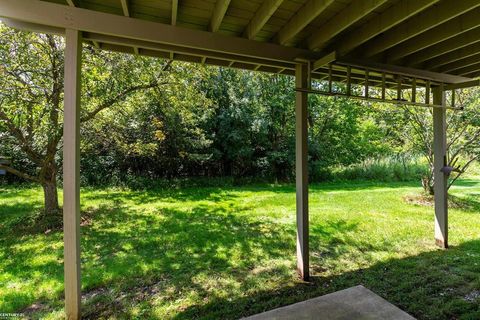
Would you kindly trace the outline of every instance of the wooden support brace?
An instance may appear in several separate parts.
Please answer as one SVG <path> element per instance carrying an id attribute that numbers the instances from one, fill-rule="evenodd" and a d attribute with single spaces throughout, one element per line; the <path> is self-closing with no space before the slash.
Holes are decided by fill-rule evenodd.
<path id="1" fill-rule="evenodd" d="M 347 96 L 351 95 L 351 66 L 347 66 Z"/>
<path id="2" fill-rule="evenodd" d="M 365 71 L 365 98 L 367 98 L 368 100 L 369 94 L 369 73 L 368 69 L 366 70 Z"/>
<path id="3" fill-rule="evenodd" d="M 430 81 L 427 80 L 425 90 L 425 104 L 430 104 L 430 95 L 431 85 Z"/>
<path id="4" fill-rule="evenodd" d="M 386 99 L 386 77 L 385 73 L 382 73 L 382 78 L 381 95 L 381 99 L 384 100 Z"/>
<path id="5" fill-rule="evenodd" d="M 80 151 L 80 106 L 81 62 L 82 43 L 81 32 L 77 30 L 67 29 L 66 36 L 64 78 L 64 127 L 63 166 L 63 180 L 64 198 L 63 211 L 64 233 L 65 312 L 67 319 L 80 319 L 81 293 L 80 262 Z"/>
<path id="6" fill-rule="evenodd" d="M 296 91 L 296 105 L 295 109 L 296 129 L 295 133 L 296 139 L 296 207 L 297 233 L 297 269 L 301 278 L 306 282 L 309 278 L 309 222 L 308 199 L 308 177 L 307 154 L 307 138 L 308 134 L 307 115 L 307 108 L 308 96 L 307 92 Z M 308 88 L 308 68 L 306 64 L 299 63 L 296 67 L 296 88 Z"/>
<path id="7" fill-rule="evenodd" d="M 416 87 L 416 78 L 413 78 L 412 81 L 412 102 L 415 103 L 416 101 L 417 88 Z"/>
<path id="8" fill-rule="evenodd" d="M 434 192 L 435 214 L 435 241 L 437 245 L 443 248 L 448 248 L 448 193 L 447 188 L 448 176 L 442 170 L 447 163 L 446 142 L 446 108 L 434 108 L 433 111 L 434 147 Z M 442 85 L 433 89 L 433 99 L 434 104 L 439 104 L 445 106 L 445 92 Z"/>

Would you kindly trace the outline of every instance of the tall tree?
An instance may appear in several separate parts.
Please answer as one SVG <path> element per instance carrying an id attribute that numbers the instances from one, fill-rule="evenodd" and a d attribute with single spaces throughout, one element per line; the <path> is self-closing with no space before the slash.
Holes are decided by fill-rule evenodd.
<path id="1" fill-rule="evenodd" d="M 45 210 L 43 217 L 56 222 L 60 216 L 57 189 L 57 177 L 61 163 L 59 151 L 62 142 L 63 122 L 64 42 L 62 38 L 53 35 L 37 34 L 14 30 L 0 24 L 0 131 L 2 138 L 2 144 L 13 146 L 10 150 L 14 159 L 27 159 L 31 164 L 31 171 L 17 166 L 14 160 L 11 165 L 0 165 L 1 169 L 25 179 L 41 184 L 44 192 Z M 162 68 L 155 60 L 126 55 L 106 53 L 84 45 L 83 52 L 82 103 L 81 122 L 90 121 L 103 110 L 121 103 L 128 97 L 137 92 L 160 86 L 167 83 L 162 81 Z"/>

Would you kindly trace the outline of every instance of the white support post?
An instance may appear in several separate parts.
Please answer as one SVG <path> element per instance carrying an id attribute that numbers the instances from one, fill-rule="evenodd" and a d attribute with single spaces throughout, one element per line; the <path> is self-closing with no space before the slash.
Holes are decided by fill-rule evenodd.
<path id="1" fill-rule="evenodd" d="M 296 91 L 296 106 L 295 110 L 296 118 L 296 206 L 297 232 L 297 268 L 300 275 L 303 280 L 308 281 L 309 277 L 309 223 L 308 200 L 308 178 L 307 155 L 307 137 L 308 133 L 307 120 L 307 109 L 308 95 L 306 92 Z M 297 64 L 296 69 L 296 87 L 304 89 L 308 88 L 308 67 L 304 64 Z"/>
<path id="2" fill-rule="evenodd" d="M 64 131 L 63 164 L 64 201 L 63 208 L 64 232 L 64 261 L 65 311 L 67 319 L 80 319 L 81 293 L 80 266 L 80 186 L 79 182 L 80 142 L 80 90 L 81 56 L 82 44 L 80 31 L 67 29 L 66 34 L 64 90 Z"/>
<path id="3" fill-rule="evenodd" d="M 434 193 L 435 215 L 435 241 L 437 245 L 443 248 L 448 248 L 448 196 L 447 187 L 448 177 L 441 169 L 445 166 L 447 161 L 446 148 L 446 108 L 433 108 L 434 150 Z M 439 105 L 446 106 L 445 91 L 443 90 L 443 86 L 433 88 L 433 103 Z"/>

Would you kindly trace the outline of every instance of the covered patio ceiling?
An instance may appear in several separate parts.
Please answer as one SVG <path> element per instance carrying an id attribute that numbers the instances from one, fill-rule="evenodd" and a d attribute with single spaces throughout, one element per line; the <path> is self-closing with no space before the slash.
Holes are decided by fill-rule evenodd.
<path id="1" fill-rule="evenodd" d="M 381 87 L 380 101 L 432 107 L 433 127 L 435 210 L 434 235 L 436 244 L 443 248 L 448 248 L 448 175 L 454 168 L 447 166 L 447 93 L 450 89 L 450 107 L 454 107 L 455 89 L 480 85 L 480 0 L 202 0 L 0 0 L 0 18 L 11 26 L 36 31 L 61 34 L 65 35 L 64 119 L 63 172 L 64 204 L 63 208 L 64 230 L 65 310 L 68 319 L 79 319 L 81 302 L 80 257 L 80 147 L 81 72 L 82 41 L 91 43 L 101 49 L 117 51 L 191 62 L 283 74 L 294 75 L 296 88 L 295 113 L 297 252 L 297 269 L 302 279 L 309 280 L 308 141 L 308 93 L 334 94 L 332 82 L 346 82 L 346 93 L 342 94 L 349 97 L 371 99 L 369 87 Z M 312 78 L 325 80 L 328 89 L 325 93 L 311 88 Z M 351 93 L 351 84 L 361 84 L 360 96 Z M 386 89 L 396 89 L 396 97 L 388 100 L 385 94 Z M 421 103 L 417 101 L 417 87 L 422 87 L 424 99 Z M 402 89 L 412 89 L 409 100 L 403 99 Z"/>
<path id="2" fill-rule="evenodd" d="M 10 23 L 18 25 L 22 23 L 37 24 L 40 31 L 47 24 L 50 31 L 61 33 L 68 27 L 83 30 L 83 40 L 103 49 L 184 61 L 276 73 L 294 75 L 296 63 L 307 60 L 311 65 L 311 78 L 323 79 L 329 75 L 333 81 L 345 81 L 349 65 L 352 82 L 362 82 L 368 69 L 370 86 L 382 84 L 382 73 L 391 73 L 386 78 L 387 85 L 397 85 L 396 76 L 416 78 L 416 85 L 425 87 L 425 80 L 446 84 L 467 82 L 480 76 L 480 2 L 475 0 L 309 0 L 123 0 L 1 0 L 0 15 L 10 17 L 21 15 L 20 19 Z M 410 81 L 404 81 L 403 85 L 408 89 Z"/>

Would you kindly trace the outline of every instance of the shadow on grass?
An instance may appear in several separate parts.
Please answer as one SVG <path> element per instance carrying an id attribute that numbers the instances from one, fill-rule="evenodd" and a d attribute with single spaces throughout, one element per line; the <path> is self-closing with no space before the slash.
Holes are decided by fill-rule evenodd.
<path id="1" fill-rule="evenodd" d="M 155 188 L 143 191 L 126 191 L 113 189 L 108 191 L 95 194 L 92 192 L 82 196 L 82 200 L 108 200 L 112 201 L 119 200 L 129 200 L 141 204 L 156 202 L 160 200 L 164 202 L 193 201 L 202 201 L 221 202 L 238 198 L 237 192 L 250 192 L 267 191 L 277 193 L 295 193 L 295 184 L 255 184 L 257 185 L 212 187 L 194 188 L 189 187 L 180 189 L 172 188 Z M 380 189 L 390 189 L 410 187 L 421 187 L 420 182 L 388 182 L 362 181 L 347 181 L 343 182 L 312 183 L 309 187 L 310 191 L 315 192 L 328 191 L 356 191 Z M 87 190 L 96 190 L 87 188 Z"/>
<path id="2" fill-rule="evenodd" d="M 479 263 L 480 251 L 480 240 L 474 240 L 452 248 L 447 251 L 438 250 L 424 253 L 414 256 L 401 259 L 394 259 L 379 263 L 368 268 L 329 277 L 313 276 L 310 282 L 288 286 L 272 292 L 260 290 L 255 293 L 241 298 L 231 299 L 215 298 L 206 304 L 192 306 L 175 316 L 174 319 L 236 319 L 312 298 L 361 284 L 419 319 L 480 319 L 480 267 Z"/>
<path id="3" fill-rule="evenodd" d="M 100 208 L 94 218 L 103 223 L 96 228 L 95 224 L 84 231 L 82 262 L 84 271 L 84 282 L 86 311 L 84 315 L 86 319 L 106 318 L 119 314 L 126 318 L 130 317 L 127 310 L 131 303 L 148 303 L 155 295 L 170 292 L 167 300 L 182 292 L 189 291 L 205 301 L 212 299 L 212 289 L 226 277 L 230 283 L 222 284 L 228 292 L 228 286 L 234 287 L 238 285 L 245 289 L 256 287 L 260 281 L 266 281 L 273 276 L 279 281 L 287 281 L 291 279 L 294 268 L 290 258 L 295 254 L 295 225 L 276 223 L 270 220 L 259 220 L 248 216 L 249 207 L 243 206 L 214 207 L 206 205 L 199 205 L 187 210 L 160 208 L 156 215 L 142 216 L 118 204 L 115 209 Z M 316 227 L 311 230 L 312 243 L 321 242 L 325 245 L 334 247 L 335 243 L 340 243 L 340 234 L 356 229 L 356 225 L 342 220 L 328 222 L 322 227 Z M 117 226 L 122 223 L 135 224 L 134 228 L 122 229 Z M 340 251 L 331 251 L 330 255 L 340 254 Z M 99 279 L 107 279 L 103 284 Z M 146 319 L 155 315 L 145 315 Z M 268 263 L 262 266 L 262 261 Z"/>
<path id="4" fill-rule="evenodd" d="M 114 192 L 106 194 L 87 195 L 85 199 L 105 199 L 109 203 L 87 212 L 91 224 L 82 228 L 82 263 L 84 315 L 85 319 L 113 318 L 128 319 L 132 318 L 163 319 L 155 311 L 155 306 L 173 305 L 170 318 L 179 319 L 234 319 L 356 285 L 362 284 L 403 309 L 422 319 L 476 319 L 480 317 L 479 300 L 469 301 L 464 297 L 480 287 L 480 241 L 471 241 L 446 251 L 432 251 L 415 256 L 378 263 L 369 268 L 322 278 L 322 259 L 336 260 L 352 247 L 366 253 L 394 250 L 395 244 L 388 241 L 375 244 L 342 235 L 360 231 L 356 223 L 341 219 L 327 221 L 311 226 L 311 241 L 312 255 L 321 257 L 312 259 L 313 280 L 309 283 L 294 282 L 296 228 L 293 224 L 274 221 L 267 214 L 264 218 L 247 214 L 252 208 L 235 198 L 239 196 L 228 191 L 267 191 L 293 193 L 294 186 L 262 186 L 253 187 L 210 188 L 191 190 L 153 190 L 145 192 Z M 6 265 L 6 269 L 20 279 L 30 279 L 32 274 L 43 274 L 42 281 L 51 280 L 61 282 L 63 278 L 62 261 L 49 261 L 27 266 L 23 265 L 30 255 L 53 249 L 44 246 L 39 252 L 10 250 L 4 254 L 13 257 Z M 160 200 L 167 199 L 172 202 L 211 200 L 215 201 L 238 200 L 220 207 L 201 203 L 184 208 L 159 205 L 146 214 L 127 206 L 127 201 L 142 204 Z M 314 185 L 312 190 L 360 190 L 364 189 L 410 187 L 412 183 L 385 184 L 381 183 L 362 183 L 344 187 L 338 184 Z M 41 296 L 39 301 L 54 309 L 61 305 L 62 292 L 58 289 L 56 303 Z M 32 301 L 31 292 L 20 296 L 10 296 L 4 299 L 23 299 L 25 307 Z M 190 295 L 194 296 L 194 303 L 188 302 L 179 308 L 177 299 L 187 299 Z M 141 314 L 133 314 L 133 306 L 140 306 Z M 57 256 L 62 256 L 62 248 L 57 248 Z M 50 236 L 61 237 L 60 232 Z"/>

